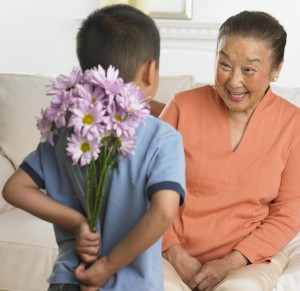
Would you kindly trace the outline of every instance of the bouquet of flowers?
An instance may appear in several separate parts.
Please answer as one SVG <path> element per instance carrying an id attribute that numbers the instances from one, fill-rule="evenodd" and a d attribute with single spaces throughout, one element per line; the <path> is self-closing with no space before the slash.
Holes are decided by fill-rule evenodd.
<path id="1" fill-rule="evenodd" d="M 144 124 L 145 118 L 150 113 L 148 101 L 141 90 L 133 83 L 125 83 L 119 76 L 119 71 L 112 66 L 106 70 L 99 66 L 84 72 L 77 68 L 73 69 L 69 76 L 59 75 L 48 88 L 47 94 L 53 96 L 49 107 L 41 110 L 41 117 L 37 119 L 37 126 L 40 132 L 42 142 L 49 142 L 52 146 L 58 139 L 54 137 L 63 135 L 66 141 L 64 144 L 66 156 L 71 161 L 70 165 L 80 191 L 85 199 L 86 209 L 90 230 L 95 232 L 105 196 L 105 185 L 109 171 L 116 165 L 118 160 L 134 153 L 135 149 L 135 130 L 140 124 Z"/>

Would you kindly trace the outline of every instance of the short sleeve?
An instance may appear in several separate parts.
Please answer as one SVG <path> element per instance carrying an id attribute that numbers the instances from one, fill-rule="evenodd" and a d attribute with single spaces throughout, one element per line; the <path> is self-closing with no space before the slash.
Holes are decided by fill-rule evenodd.
<path id="1" fill-rule="evenodd" d="M 147 183 L 146 187 L 147 193 L 150 197 L 159 190 L 172 190 L 177 192 L 181 196 L 180 202 L 182 205 L 185 194 L 185 165 L 183 145 L 181 135 L 175 130 L 168 125 L 167 124 L 168 130 L 162 134 L 157 135 L 158 138 L 154 139 L 151 146 L 151 156 L 148 168 Z"/>
<path id="2" fill-rule="evenodd" d="M 42 149 L 45 145 L 40 143 L 35 151 L 34 151 L 27 156 L 23 161 L 20 166 L 20 168 L 26 172 L 35 182 L 38 186 L 39 188 L 44 189 L 45 187 L 44 177 L 42 167 L 41 155 Z"/>

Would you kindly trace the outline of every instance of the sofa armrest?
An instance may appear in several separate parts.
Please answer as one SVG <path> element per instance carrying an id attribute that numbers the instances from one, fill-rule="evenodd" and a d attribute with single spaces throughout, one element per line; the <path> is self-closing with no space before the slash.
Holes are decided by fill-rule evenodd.
<path id="1" fill-rule="evenodd" d="M 13 165 L 7 156 L 0 152 L 0 174 L 1 172 L 0 179 L 0 192 L 1 190 L 0 197 L 0 215 L 11 210 L 12 209 L 14 209 L 14 207 L 6 202 L 3 197 L 2 195 L 2 191 L 5 183 L 9 177 L 13 174 L 15 170 Z"/>
<path id="2" fill-rule="evenodd" d="M 286 268 L 283 272 L 279 277 L 276 287 L 277 288 L 272 291 L 297 291 L 299 290 L 300 282 L 300 231 L 295 237 L 284 249 L 284 251 L 288 254 L 289 260 L 289 262 Z"/>

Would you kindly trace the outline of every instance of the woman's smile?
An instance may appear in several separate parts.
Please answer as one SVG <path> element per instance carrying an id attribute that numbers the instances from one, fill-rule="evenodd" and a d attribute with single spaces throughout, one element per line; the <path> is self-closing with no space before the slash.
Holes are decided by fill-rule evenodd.
<path id="1" fill-rule="evenodd" d="M 232 101 L 236 102 L 240 102 L 244 100 L 247 96 L 247 92 L 244 92 L 240 93 L 227 90 L 228 94 L 228 98 Z"/>

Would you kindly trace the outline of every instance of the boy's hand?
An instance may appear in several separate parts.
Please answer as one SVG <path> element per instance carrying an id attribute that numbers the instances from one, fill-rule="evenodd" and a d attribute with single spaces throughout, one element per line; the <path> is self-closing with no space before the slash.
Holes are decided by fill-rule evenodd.
<path id="1" fill-rule="evenodd" d="M 80 285 L 81 291 L 95 291 L 99 289 L 101 287 L 112 277 L 115 272 L 112 268 L 108 263 L 107 261 L 107 257 L 101 257 L 101 258 L 95 261 L 92 265 L 87 268 L 86 269 L 86 264 L 82 263 L 75 269 L 75 276 L 77 280 L 81 283 Z"/>
<path id="2" fill-rule="evenodd" d="M 74 230 L 76 237 L 76 250 L 78 254 L 81 258 L 84 263 L 88 264 L 93 262 L 96 260 L 99 253 L 100 245 L 100 234 L 98 233 L 94 233 L 89 230 L 89 226 L 87 222 L 88 221 L 82 221 L 77 225 L 75 226 Z"/>

